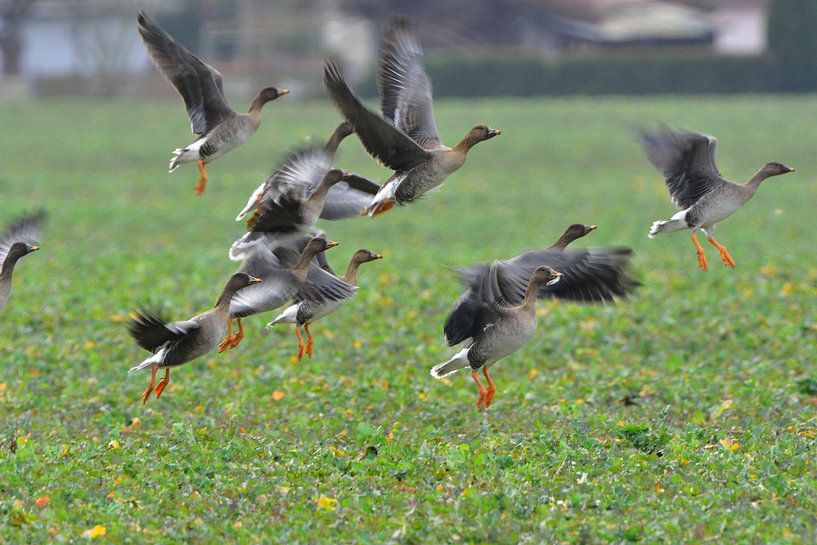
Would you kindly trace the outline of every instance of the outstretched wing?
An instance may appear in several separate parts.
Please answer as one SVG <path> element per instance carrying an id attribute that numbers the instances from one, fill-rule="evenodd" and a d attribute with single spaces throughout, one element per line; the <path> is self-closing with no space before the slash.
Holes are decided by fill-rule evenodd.
<path id="1" fill-rule="evenodd" d="M 147 17 L 144 11 L 140 11 L 138 18 L 139 31 L 153 63 L 159 70 L 173 85 L 184 100 L 192 130 L 196 134 L 201 136 L 207 133 L 224 120 L 235 115 L 224 95 L 222 75 L 180 44 L 176 40 Z"/>
<path id="2" fill-rule="evenodd" d="M 469 283 L 469 288 L 455 302 L 444 326 L 444 333 L 448 346 L 453 346 L 462 342 L 467 339 L 476 337 L 500 317 L 504 307 L 505 301 L 497 286 L 496 278 L 496 271 L 491 269 L 489 265 L 485 264 L 469 267 L 473 282 Z M 460 281 L 465 280 L 460 270 Z"/>
<path id="3" fill-rule="evenodd" d="M 342 181 L 330 187 L 320 218 L 330 220 L 340 219 L 360 214 L 361 210 L 370 205 L 374 197 L 380 189 L 379 185 L 361 176 L 347 174 Z"/>
<path id="4" fill-rule="evenodd" d="M 442 147 L 435 122 L 433 111 L 432 90 L 430 80 L 424 68 L 422 50 L 407 19 L 403 18 L 394 18 L 385 26 L 377 69 L 377 79 L 383 115 L 425 149 L 433 149 Z"/>
<path id="5" fill-rule="evenodd" d="M 134 313 L 129 320 L 128 327 L 130 333 L 140 347 L 153 353 L 166 343 L 179 341 L 190 332 L 200 327 L 197 321 L 180 321 L 167 323 L 156 311 L 142 309 Z"/>
<path id="6" fill-rule="evenodd" d="M 681 131 L 666 127 L 657 131 L 642 131 L 637 135 L 651 163 L 662 172 L 673 203 L 680 209 L 688 208 L 697 202 L 701 197 L 725 183 L 718 170 L 715 161 L 717 141 L 714 137 L 693 132 Z"/>
<path id="7" fill-rule="evenodd" d="M 364 106 L 351 90 L 342 75 L 339 67 L 334 61 L 327 61 L 324 70 L 324 82 L 329 96 L 341 113 L 354 127 L 367 152 L 386 166 L 396 171 L 406 171 L 431 157 L 430 151 L 424 149 L 409 136 L 381 116 Z"/>
<path id="8" fill-rule="evenodd" d="M 39 242 L 42 225 L 46 217 L 45 211 L 39 211 L 19 217 L 11 222 L 0 237 L 0 268 L 8 253 L 12 245 L 18 242 L 35 245 Z"/>

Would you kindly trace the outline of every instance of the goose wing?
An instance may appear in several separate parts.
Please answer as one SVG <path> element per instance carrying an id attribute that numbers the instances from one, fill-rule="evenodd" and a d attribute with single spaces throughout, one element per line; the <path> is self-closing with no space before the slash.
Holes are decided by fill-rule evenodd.
<path id="1" fill-rule="evenodd" d="M 704 195 L 722 186 L 726 181 L 721 177 L 715 162 L 717 139 L 711 136 L 666 127 L 656 131 L 640 131 L 638 137 L 651 163 L 664 175 L 666 184 L 673 202 L 679 209 L 686 209 L 693 205 Z"/>
<path id="2" fill-rule="evenodd" d="M 223 77 L 219 72 L 192 53 L 147 17 L 144 11 L 140 11 L 138 18 L 138 29 L 153 63 L 176 89 L 184 101 L 191 124 L 192 131 L 199 136 L 203 136 L 226 119 L 235 115 L 224 94 L 223 87 Z"/>
<path id="3" fill-rule="evenodd" d="M 47 214 L 43 211 L 39 211 L 19 217 L 11 222 L 2 235 L 0 235 L 0 267 L 12 245 L 18 242 L 36 245 L 39 242 L 42 226 Z"/>
<path id="4" fill-rule="evenodd" d="M 191 332 L 199 328 L 199 323 L 193 320 L 184 321 L 168 322 L 156 311 L 142 309 L 134 313 L 129 320 L 128 327 L 130 333 L 140 347 L 153 353 L 166 343 L 179 341 Z"/>
<path id="5" fill-rule="evenodd" d="M 434 118 L 431 82 L 424 68 L 422 50 L 410 24 L 406 18 L 395 18 L 385 26 L 377 69 L 377 79 L 383 115 L 397 127 L 425 149 L 437 149 L 442 147 Z"/>
<path id="6" fill-rule="evenodd" d="M 422 147 L 408 135 L 399 129 L 392 123 L 366 107 L 351 90 L 343 77 L 338 65 L 332 61 L 327 61 L 324 70 L 324 82 L 330 98 L 346 119 L 351 122 L 367 152 L 386 166 L 396 171 L 405 171 L 430 158 L 432 153 Z"/>
<path id="7" fill-rule="evenodd" d="M 330 187 L 320 218 L 330 220 L 341 219 L 359 214 L 362 209 L 370 205 L 381 186 L 359 175 L 347 175 L 344 180 Z"/>

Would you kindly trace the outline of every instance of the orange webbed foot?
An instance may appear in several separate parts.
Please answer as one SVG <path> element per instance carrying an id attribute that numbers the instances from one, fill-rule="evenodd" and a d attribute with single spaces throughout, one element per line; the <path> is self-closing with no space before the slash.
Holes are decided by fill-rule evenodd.
<path id="1" fill-rule="evenodd" d="M 222 340 L 218 346 L 218 352 L 220 353 L 232 347 L 233 337 L 229 335 Z"/>
<path id="2" fill-rule="evenodd" d="M 146 404 L 147 399 L 149 398 L 150 394 L 154 389 L 155 382 L 155 378 L 158 368 L 154 365 L 151 370 L 151 376 L 149 384 L 142 397 L 142 401 L 143 405 Z"/>
<path id="3" fill-rule="evenodd" d="M 171 369 L 167 368 L 165 374 L 165 375 L 153 391 L 158 399 L 169 383 L 170 379 L 170 370 Z"/>
<path id="4" fill-rule="evenodd" d="M 314 345 L 314 341 L 313 337 L 309 328 L 309 324 L 308 323 L 304 326 L 307 333 L 307 339 L 305 345 L 305 351 L 307 355 L 310 359 L 312 358 Z"/>

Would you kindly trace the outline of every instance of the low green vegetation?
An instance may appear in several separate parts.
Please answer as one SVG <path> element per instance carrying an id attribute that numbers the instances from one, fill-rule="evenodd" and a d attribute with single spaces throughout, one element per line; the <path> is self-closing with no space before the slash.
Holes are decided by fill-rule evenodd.
<path id="1" fill-rule="evenodd" d="M 232 218 L 286 149 L 310 134 L 323 139 L 340 119 L 328 104 L 282 100 L 267 107 L 260 132 L 241 148 L 211 165 L 207 193 L 194 197 L 195 165 L 166 174 L 170 151 L 190 140 L 181 106 L 175 102 L 139 104 L 73 101 L 0 103 L 0 222 L 41 206 L 50 214 L 40 251 L 20 261 L 10 302 L 0 315 L 0 543 L 550 543 L 814 543 L 817 538 L 817 473 L 813 459 L 817 441 L 817 267 L 814 236 L 817 96 L 724 98 L 441 101 L 436 110 L 444 141 L 452 143 L 473 124 L 483 122 L 502 129 L 503 135 L 474 149 L 468 163 L 436 194 L 380 217 L 321 224 L 341 245 L 327 255 L 338 269 L 361 246 L 387 257 L 361 268 L 361 292 L 344 310 L 315 324 L 315 357 L 295 364 L 296 338 L 289 327 L 263 331 L 272 314 L 247 319 L 247 337 L 240 347 L 178 368 L 163 398 L 140 405 L 148 374 L 127 375 L 128 368 L 145 357 L 124 328 L 128 313 L 140 303 L 162 307 L 174 319 L 184 319 L 211 306 L 234 265 L 226 250 L 242 229 Z M 630 301 L 607 308 L 541 303 L 538 333 L 530 344 L 492 369 L 499 389 L 489 412 L 475 411 L 476 389 L 466 373 L 435 382 L 427 370 L 452 354 L 442 340 L 442 323 L 460 289 L 447 266 L 513 256 L 521 250 L 548 245 L 572 222 L 599 224 L 599 229 L 575 245 L 632 245 L 636 273 L 644 285 Z M 662 183 L 628 132 L 634 124 L 663 120 L 720 137 L 719 169 L 729 178 L 746 179 L 766 160 L 781 160 L 799 172 L 765 182 L 756 198 L 718 230 L 739 266 L 727 270 L 709 246 L 710 272 L 698 271 L 693 245 L 683 233 L 647 240 L 649 222 L 674 212 Z M 364 155 L 354 136 L 342 145 L 338 164 L 382 181 L 388 173 Z"/>

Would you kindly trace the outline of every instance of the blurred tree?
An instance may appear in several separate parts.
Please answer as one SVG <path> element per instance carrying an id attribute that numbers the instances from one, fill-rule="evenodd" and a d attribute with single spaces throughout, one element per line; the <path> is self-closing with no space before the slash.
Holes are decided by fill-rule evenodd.
<path id="1" fill-rule="evenodd" d="M 22 49 L 21 27 L 35 0 L 0 0 L 0 51 L 3 57 L 3 76 L 15 76 L 20 74 L 20 60 Z"/>
<path id="2" fill-rule="evenodd" d="M 817 27 L 817 1 L 804 2 L 799 0 L 771 0 L 768 24 L 768 38 L 769 50 L 778 65 L 779 90 L 790 91 L 807 91 L 817 89 Z"/>

